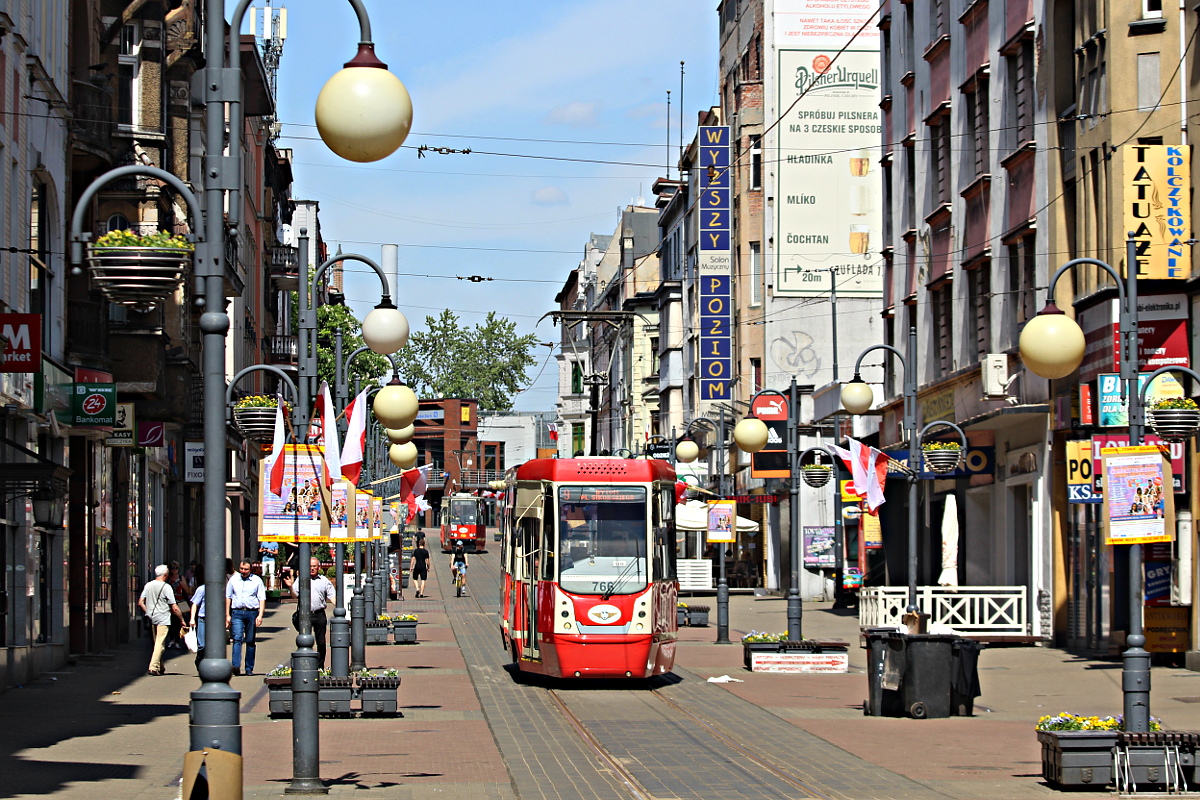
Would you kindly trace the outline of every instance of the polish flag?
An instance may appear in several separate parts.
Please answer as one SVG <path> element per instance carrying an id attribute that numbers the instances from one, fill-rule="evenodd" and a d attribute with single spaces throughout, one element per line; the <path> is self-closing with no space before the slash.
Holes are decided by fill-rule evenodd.
<path id="1" fill-rule="evenodd" d="M 556 423 L 549 423 L 547 424 L 549 435 L 549 437 L 552 442 L 558 442 L 558 428 Z"/>
<path id="2" fill-rule="evenodd" d="M 857 440 L 849 438 L 850 451 L 832 444 L 825 447 L 843 460 L 852 475 L 852 486 L 848 493 L 858 497 L 865 502 L 867 512 L 874 515 L 879 507 L 885 502 L 884 493 L 887 475 L 888 456 L 880 451 L 866 445 Z"/>
<path id="3" fill-rule="evenodd" d="M 407 500 L 425 495 L 428 483 L 428 475 L 432 465 L 425 465 L 420 467 L 405 471 L 401 475 L 401 482 L 400 495 L 402 500 Z"/>
<path id="4" fill-rule="evenodd" d="M 676 504 L 683 504 L 685 501 L 688 485 L 687 481 L 677 480 L 675 484 L 675 496 Z"/>
<path id="5" fill-rule="evenodd" d="M 286 444 L 286 435 L 283 411 L 284 403 L 281 393 L 277 398 L 277 410 L 274 428 L 271 455 L 271 461 L 268 468 L 270 490 L 277 496 L 282 497 L 285 459 L 283 455 Z"/>
<path id="6" fill-rule="evenodd" d="M 322 381 L 320 392 L 322 407 L 322 443 L 326 465 L 325 483 L 327 488 L 331 487 L 336 477 L 342 475 L 340 452 L 338 443 L 335 406 L 332 401 L 327 382 Z"/>
<path id="7" fill-rule="evenodd" d="M 365 390 L 357 396 L 347 407 L 346 412 L 349 422 L 343 451 L 341 455 L 341 475 L 357 486 L 363 467 L 363 455 L 365 447 L 366 427 L 366 414 L 367 406 Z"/>

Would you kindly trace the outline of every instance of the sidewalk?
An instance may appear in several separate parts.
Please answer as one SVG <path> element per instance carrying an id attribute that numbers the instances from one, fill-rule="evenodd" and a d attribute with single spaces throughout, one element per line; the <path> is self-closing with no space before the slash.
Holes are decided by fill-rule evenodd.
<path id="1" fill-rule="evenodd" d="M 793 676 L 749 673 L 743 669 L 740 645 L 715 646 L 716 627 L 680 629 L 677 674 L 691 685 L 749 702 L 805 732 L 794 746 L 797 763 L 817 756 L 803 742 L 823 741 L 822 747 L 860 770 L 863 782 L 888 770 L 921 786 L 928 796 L 959 798 L 1046 798 L 1063 796 L 1040 781 L 1040 753 L 1032 728 L 1039 715 L 1064 711 L 1101 714 L 1121 713 L 1120 662 L 1082 659 L 1051 648 L 1013 647 L 985 649 L 979 662 L 982 690 L 974 717 L 922 720 L 863 717 L 861 705 L 866 693 L 865 653 L 858 645 L 855 612 L 805 602 L 802 631 L 809 637 L 845 638 L 850 644 L 850 674 Z M 437 585 L 435 573 L 427 599 L 390 603 L 390 609 L 418 612 L 420 645 L 366 648 L 371 668 L 395 666 L 402 672 L 401 718 L 321 720 L 321 773 L 333 797 L 352 794 L 357 799 L 438 797 L 447 799 L 528 797 L 519 776 L 546 753 L 522 750 L 519 719 L 512 728 L 490 728 L 485 710 L 495 719 L 516 719 L 524 709 L 511 705 L 511 675 L 479 662 L 479 654 L 502 653 L 494 618 Z M 188 693 L 198 686 L 191 653 L 172 650 L 164 677 L 145 676 L 150 640 L 140 640 L 103 657 L 90 658 L 5 693 L 0 706 L 1 797 L 176 798 L 188 737 Z M 258 675 L 231 679 L 241 694 L 245 798 L 280 797 L 292 773 L 292 721 L 269 719 L 265 686 Z M 1152 713 L 1170 729 L 1200 730 L 1200 673 L 1156 666 L 1152 679 Z M 752 629 L 774 631 L 786 628 L 786 600 L 737 594 L 730 599 L 731 640 Z M 295 635 L 289 623 L 293 604 L 272 605 L 260 630 L 256 669 L 260 674 L 289 659 Z M 685 602 L 711 605 L 710 622 L 716 619 L 715 597 L 688 597 Z M 724 674 L 742 682 L 709 685 L 702 680 Z M 474 590 L 489 598 L 496 589 L 481 585 Z M 1075 797 L 1108 797 L 1108 792 L 1090 792 Z M 530 756 L 513 761 L 513 751 Z M 855 774 L 843 777 L 853 787 Z"/>

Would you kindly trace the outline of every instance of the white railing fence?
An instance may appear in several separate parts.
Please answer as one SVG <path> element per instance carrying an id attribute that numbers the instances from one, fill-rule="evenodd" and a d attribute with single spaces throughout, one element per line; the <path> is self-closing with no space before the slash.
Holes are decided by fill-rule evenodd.
<path id="1" fill-rule="evenodd" d="M 957 587 L 921 586 L 916 589 L 919 611 L 930 615 L 930 624 L 941 623 L 965 634 L 1007 636 L 1029 636 L 1033 633 L 1028 613 L 1027 588 L 1022 586 L 963 586 Z M 859 593 L 859 619 L 861 627 L 900 626 L 908 600 L 908 588 L 903 586 L 863 587 Z"/>

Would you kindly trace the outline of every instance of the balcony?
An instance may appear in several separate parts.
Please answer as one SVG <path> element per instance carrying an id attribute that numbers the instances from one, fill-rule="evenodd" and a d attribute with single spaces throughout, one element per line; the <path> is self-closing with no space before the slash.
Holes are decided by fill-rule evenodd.
<path id="1" fill-rule="evenodd" d="M 298 248 L 287 246 L 276 246 L 269 249 L 268 275 L 280 290 L 289 291 L 294 291 L 298 289 Z"/>
<path id="2" fill-rule="evenodd" d="M 112 97 L 102 88 L 88 81 L 74 81 L 72 85 L 72 110 L 74 119 L 72 129 L 75 149 L 91 154 L 100 163 L 107 165 L 112 163 L 113 142 Z"/>
<path id="3" fill-rule="evenodd" d="M 262 337 L 266 356 L 271 365 L 285 365 L 298 366 L 298 352 L 297 337 L 290 335 L 273 335 Z"/>

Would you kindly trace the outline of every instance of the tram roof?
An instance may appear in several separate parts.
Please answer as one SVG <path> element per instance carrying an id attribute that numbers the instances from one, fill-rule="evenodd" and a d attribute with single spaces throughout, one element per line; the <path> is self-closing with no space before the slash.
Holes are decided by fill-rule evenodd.
<path id="1" fill-rule="evenodd" d="M 560 459 L 535 459 L 516 467 L 516 480 L 581 481 L 596 481 L 651 482 L 655 480 L 676 481 L 676 473 L 668 462 L 658 459 L 633 459 L 601 456 Z"/>

